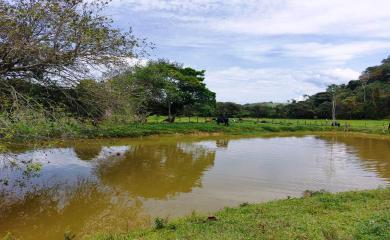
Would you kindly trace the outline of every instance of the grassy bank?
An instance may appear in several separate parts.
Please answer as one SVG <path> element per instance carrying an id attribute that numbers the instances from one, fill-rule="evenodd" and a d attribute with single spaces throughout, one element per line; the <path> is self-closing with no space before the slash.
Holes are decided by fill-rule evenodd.
<path id="1" fill-rule="evenodd" d="M 150 122 L 145 124 L 104 122 L 96 126 L 86 122 L 83 123 L 75 121 L 47 122 L 40 122 L 36 123 L 26 122 L 16 123 L 1 129 L 0 134 L 3 140 L 17 141 L 36 140 L 42 140 L 54 138 L 85 138 L 108 137 L 135 137 L 162 134 L 177 134 L 206 133 L 247 134 L 258 134 L 272 132 L 292 132 L 315 131 L 343 131 L 382 134 L 388 135 L 389 131 L 379 123 L 375 124 L 380 127 L 359 127 L 360 122 L 355 121 L 355 125 L 350 125 L 347 129 L 343 126 L 339 127 L 332 127 L 325 123 L 319 124 L 309 123 L 302 120 L 295 121 L 293 120 L 262 120 L 263 122 L 255 120 L 246 120 L 239 122 L 232 122 L 229 127 L 222 126 L 212 122 L 190 122 L 179 121 L 173 124 L 157 122 Z"/>
<path id="2" fill-rule="evenodd" d="M 167 223 L 162 220 L 157 221 L 154 229 L 136 231 L 125 234 L 106 234 L 90 237 L 90 240 L 106 240 L 143 239 L 330 239 L 390 239 L 390 188 L 365 191 L 349 192 L 333 194 L 317 192 L 308 192 L 305 197 L 288 199 L 259 204 L 244 204 L 236 208 L 227 208 L 215 214 L 215 219 L 204 216 L 194 215 Z"/>

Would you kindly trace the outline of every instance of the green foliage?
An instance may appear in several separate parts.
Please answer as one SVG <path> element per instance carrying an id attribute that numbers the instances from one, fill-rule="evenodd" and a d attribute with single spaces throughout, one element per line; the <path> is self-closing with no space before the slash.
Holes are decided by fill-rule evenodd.
<path id="1" fill-rule="evenodd" d="M 356 224 L 356 228 L 355 239 L 368 239 L 373 240 L 390 239 L 390 212 L 389 210 L 385 210 L 385 211 L 377 213 L 372 214 L 372 215 L 369 219 L 365 219 Z"/>
<path id="2" fill-rule="evenodd" d="M 66 0 L 46 1 L 24 0 L 16 0 L 12 1 L 0 0 L 0 79 L 5 82 L 9 79 L 23 79 L 40 83 L 44 85 L 50 83 L 56 83 L 60 79 L 69 86 L 71 81 L 79 80 L 89 72 L 91 66 L 102 66 L 113 68 L 126 62 L 126 58 L 134 57 L 136 47 L 143 43 L 129 32 L 123 32 L 112 27 L 111 20 L 103 14 L 104 9 L 108 2 L 101 0 L 90 1 L 82 0 L 72 1 Z"/>
<path id="3" fill-rule="evenodd" d="M 0 112 L 11 121 L 21 121 L 14 116 L 20 115 L 21 110 L 38 111 L 44 114 L 44 118 L 56 118 L 56 113 L 60 112 L 67 116 L 91 120 L 95 125 L 105 117 L 114 113 L 122 114 L 129 106 L 127 102 L 120 101 L 119 94 L 113 94 L 106 83 L 87 79 L 90 75 L 90 70 L 104 69 L 117 70 L 127 66 L 127 59 L 136 57 L 145 50 L 138 52 L 138 47 L 148 45 L 142 40 L 138 39 L 130 32 L 123 32 L 111 26 L 112 20 L 104 15 L 104 10 L 109 1 L 100 0 L 92 1 L 83 0 L 71 1 L 64 0 L 50 1 L 17 0 L 13 1 L 0 0 Z"/>
<path id="4" fill-rule="evenodd" d="M 40 172 L 42 168 L 42 164 L 41 163 L 33 162 L 29 162 L 25 164 L 27 165 L 26 166 L 24 172 L 23 170 L 23 175 L 27 177 L 32 177 L 39 176 Z"/>
<path id="5" fill-rule="evenodd" d="M 215 102 L 215 94 L 209 90 L 203 82 L 205 70 L 200 71 L 190 68 L 183 68 L 181 65 L 164 60 L 149 61 L 145 66 L 136 66 L 132 69 L 115 77 L 110 81 L 112 86 L 117 86 L 115 89 L 125 95 L 128 95 L 130 100 L 134 102 L 135 110 L 136 114 L 145 117 L 150 114 L 159 114 L 168 115 L 170 119 L 174 115 L 185 112 L 187 114 L 206 114 L 211 112 Z"/>
<path id="6" fill-rule="evenodd" d="M 165 219 L 158 217 L 154 219 L 154 228 L 158 230 L 158 229 L 162 229 L 166 226 L 167 222 Z"/>
<path id="7" fill-rule="evenodd" d="M 99 119 L 103 117 L 105 113 L 109 110 L 111 103 L 115 103 L 115 101 L 103 83 L 85 79 L 80 81 L 76 86 L 74 90 L 75 96 L 73 103 L 69 107 L 71 112 L 76 113 L 76 116 L 82 117 L 86 117 L 94 119 Z"/>
<path id="8" fill-rule="evenodd" d="M 217 115 L 220 115 L 228 117 L 240 117 L 241 105 L 231 102 L 218 102 L 216 106 L 216 111 Z"/>

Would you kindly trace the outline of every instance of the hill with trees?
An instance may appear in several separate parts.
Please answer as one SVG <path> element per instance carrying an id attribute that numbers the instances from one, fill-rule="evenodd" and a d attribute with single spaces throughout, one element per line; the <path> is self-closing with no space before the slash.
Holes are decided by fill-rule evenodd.
<path id="1" fill-rule="evenodd" d="M 304 96 L 305 100 L 301 101 L 291 100 L 288 104 L 268 103 L 262 103 L 246 104 L 242 105 L 228 102 L 224 103 L 217 103 L 217 113 L 224 114 L 235 117 L 276 118 L 319 119 L 332 119 L 332 100 L 336 100 L 336 117 L 343 119 L 377 119 L 390 118 L 390 56 L 382 61 L 380 65 L 367 68 L 361 75 L 358 80 L 352 80 L 345 84 L 328 86 L 327 90 L 310 96 Z"/>

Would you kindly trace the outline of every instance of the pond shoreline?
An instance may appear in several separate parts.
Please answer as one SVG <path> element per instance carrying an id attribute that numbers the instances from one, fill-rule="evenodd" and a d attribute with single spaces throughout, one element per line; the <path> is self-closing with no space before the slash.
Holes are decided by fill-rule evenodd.
<path id="1" fill-rule="evenodd" d="M 271 132 L 241 133 L 211 132 L 201 132 L 179 133 L 169 133 L 146 135 L 136 136 L 108 137 L 93 137 L 83 138 L 79 137 L 71 138 L 56 138 L 28 140 L 24 140 L 16 139 L 4 141 L 0 140 L 0 146 L 4 147 L 3 152 L 7 150 L 7 146 L 12 145 L 14 146 L 19 145 L 25 147 L 38 148 L 48 146 L 62 146 L 63 144 L 76 143 L 93 140 L 101 141 L 108 140 L 116 141 L 125 140 L 138 140 L 155 138 L 178 137 L 176 138 L 189 137 L 196 138 L 200 140 L 205 139 L 217 139 L 223 137 L 228 137 L 232 139 L 236 138 L 239 139 L 246 138 L 269 137 L 278 137 L 301 136 L 315 135 L 316 136 L 346 136 L 360 138 L 385 140 L 390 142 L 390 134 L 367 133 L 361 132 L 325 131 L 310 131 L 304 130 L 306 131 L 293 131 Z"/>
<path id="2" fill-rule="evenodd" d="M 76 126 L 72 129 L 63 130 L 55 129 L 36 129 L 33 131 L 23 128 L 19 129 L 14 129 L 12 133 L 3 133 L 0 139 L 0 143 L 21 142 L 30 142 L 60 140 L 83 139 L 118 138 L 131 138 L 151 136 L 182 135 L 202 135 L 209 136 L 226 134 L 227 135 L 237 135 L 256 136 L 275 133 L 311 133 L 322 132 L 345 133 L 349 134 L 354 133 L 370 136 L 374 135 L 387 137 L 390 136 L 390 132 L 385 130 L 353 128 L 334 127 L 322 125 L 302 125 L 282 124 L 262 123 L 244 122 L 242 123 L 233 123 L 228 127 L 215 124 L 216 123 L 157 123 L 135 124 L 103 124 L 97 127 L 86 125 Z"/>
<path id="3" fill-rule="evenodd" d="M 137 230 L 119 234 L 98 233 L 94 236 L 86 237 L 91 240 L 122 239 L 185 239 L 189 238 L 204 239 L 293 239 L 297 238 L 304 239 L 345 239 L 352 236 L 357 239 L 387 239 L 390 235 L 389 225 L 390 209 L 390 188 L 381 189 L 335 193 L 305 191 L 302 198 L 290 198 L 262 203 L 251 204 L 243 203 L 238 207 L 225 209 L 209 216 L 193 214 L 184 218 L 175 219 L 171 222 L 163 219 L 155 219 L 154 228 Z"/>

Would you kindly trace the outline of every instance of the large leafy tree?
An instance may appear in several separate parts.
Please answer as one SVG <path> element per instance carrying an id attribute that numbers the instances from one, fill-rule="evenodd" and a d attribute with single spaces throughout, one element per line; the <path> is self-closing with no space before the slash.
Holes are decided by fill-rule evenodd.
<path id="1" fill-rule="evenodd" d="M 123 91 L 123 95 L 127 95 L 130 101 L 134 103 L 134 112 L 143 119 L 150 114 L 159 114 L 168 115 L 168 121 L 174 121 L 174 116 L 181 112 L 186 105 L 186 110 L 191 108 L 195 111 L 202 111 L 211 110 L 215 105 L 215 93 L 211 92 L 206 86 L 204 82 L 204 75 L 205 71 L 201 71 L 197 70 L 164 60 L 150 61 L 146 65 L 136 66 L 131 70 L 115 77 L 110 81 L 111 85 L 115 86 L 119 91 Z"/>
<path id="2" fill-rule="evenodd" d="M 64 84 L 74 84 L 74 81 L 84 78 L 86 74 L 95 68 L 115 67 L 126 63 L 127 59 L 136 56 L 136 49 L 142 41 L 133 36 L 131 32 L 123 32 L 111 26 L 111 20 L 101 13 L 108 2 L 100 0 L 91 1 L 83 0 L 0 0 L 0 79 L 3 83 L 7 80 L 13 78 L 20 78 L 42 83 L 53 82 Z"/>

